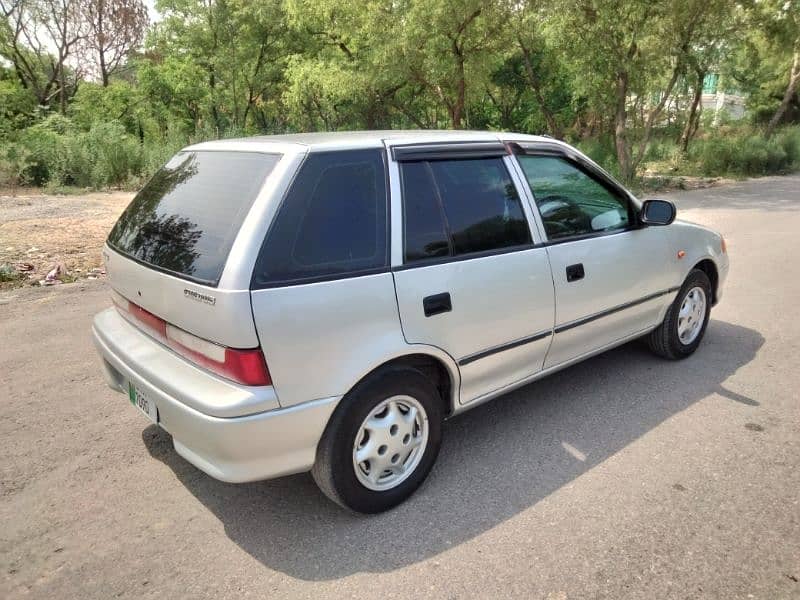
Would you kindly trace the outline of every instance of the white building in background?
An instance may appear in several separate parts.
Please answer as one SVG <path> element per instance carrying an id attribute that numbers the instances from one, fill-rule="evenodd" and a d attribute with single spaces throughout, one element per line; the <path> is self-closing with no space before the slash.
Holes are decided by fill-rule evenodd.
<path id="1" fill-rule="evenodd" d="M 719 74 L 715 73 L 711 73 L 706 76 L 704 82 L 701 100 L 702 107 L 704 112 L 712 112 L 714 115 L 713 124 L 718 124 L 720 117 L 723 113 L 727 113 L 728 118 L 735 120 L 739 120 L 744 118 L 746 110 L 746 102 L 745 97 L 733 91 L 726 92 L 719 88 Z"/>

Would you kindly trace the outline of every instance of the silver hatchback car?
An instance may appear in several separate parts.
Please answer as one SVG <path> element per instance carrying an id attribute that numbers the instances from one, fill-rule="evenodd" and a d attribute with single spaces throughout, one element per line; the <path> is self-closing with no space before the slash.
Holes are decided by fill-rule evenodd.
<path id="1" fill-rule="evenodd" d="M 653 350 L 671 360 L 686 357 L 697 349 L 729 269 L 724 240 L 713 231 L 675 220 L 675 207 L 663 200 L 641 202 L 583 154 L 568 145 L 545 137 L 481 132 L 391 131 L 273 136 L 203 143 L 182 150 L 139 192 L 111 232 L 103 252 L 115 306 L 95 316 L 93 333 L 109 384 L 172 436 L 176 452 L 214 478 L 233 483 L 264 479 L 310 470 L 324 493 L 345 507 L 366 513 L 384 511 L 409 497 L 428 475 L 440 448 L 442 420 L 630 339 L 646 336 Z"/>

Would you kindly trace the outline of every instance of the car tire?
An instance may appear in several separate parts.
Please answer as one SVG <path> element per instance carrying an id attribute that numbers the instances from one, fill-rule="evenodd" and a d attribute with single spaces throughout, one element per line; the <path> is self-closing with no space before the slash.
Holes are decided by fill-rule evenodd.
<path id="1" fill-rule="evenodd" d="M 684 359 L 694 353 L 703 338 L 709 319 L 712 297 L 712 288 L 709 278 L 703 271 L 696 269 L 690 272 L 680 289 L 675 300 L 668 310 L 663 321 L 647 338 L 650 349 L 657 355 L 672 360 Z M 698 324 L 699 317 L 703 319 Z"/>
<path id="2" fill-rule="evenodd" d="M 327 497 L 344 507 L 359 513 L 379 513 L 398 505 L 411 496 L 427 477 L 437 457 L 441 443 L 441 430 L 443 410 L 441 397 L 432 382 L 418 370 L 406 366 L 382 370 L 361 382 L 342 399 L 333 414 L 317 447 L 316 460 L 311 472 L 318 486 Z M 359 462 L 362 457 L 369 458 Z"/>

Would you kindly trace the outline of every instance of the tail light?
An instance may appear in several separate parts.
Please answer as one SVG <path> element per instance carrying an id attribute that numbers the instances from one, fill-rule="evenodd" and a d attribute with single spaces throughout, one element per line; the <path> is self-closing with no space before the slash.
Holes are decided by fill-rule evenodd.
<path id="1" fill-rule="evenodd" d="M 136 323 L 161 342 L 186 359 L 223 377 L 248 386 L 261 386 L 272 385 L 271 377 L 262 352 L 260 348 L 246 349 L 234 349 L 201 338 L 170 324 L 134 303 L 129 301 L 117 293 L 112 291 L 112 299 L 119 312 L 127 319 Z"/>

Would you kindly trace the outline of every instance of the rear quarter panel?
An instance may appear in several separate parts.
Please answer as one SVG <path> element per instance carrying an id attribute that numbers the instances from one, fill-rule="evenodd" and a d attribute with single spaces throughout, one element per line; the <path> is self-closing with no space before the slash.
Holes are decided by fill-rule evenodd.
<path id="1" fill-rule="evenodd" d="M 440 350 L 423 345 L 408 345 L 403 337 L 397 308 L 393 275 L 388 273 L 252 291 L 253 313 L 260 340 L 280 405 L 286 407 L 313 400 L 345 394 L 361 379 L 373 370 L 393 358 L 419 352 L 434 356 L 447 365 L 455 391 L 459 384 L 457 368 L 453 359 Z"/>

